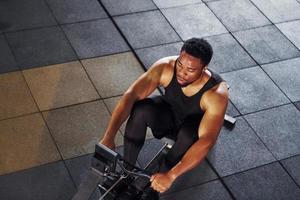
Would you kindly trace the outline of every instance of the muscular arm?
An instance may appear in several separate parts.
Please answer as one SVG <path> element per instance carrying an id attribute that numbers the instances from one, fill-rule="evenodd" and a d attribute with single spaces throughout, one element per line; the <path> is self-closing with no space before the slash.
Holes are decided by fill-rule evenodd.
<path id="1" fill-rule="evenodd" d="M 205 113 L 203 117 L 199 126 L 198 134 L 200 139 L 194 143 L 188 150 L 183 157 L 179 163 L 171 169 L 168 173 L 172 180 L 175 180 L 177 177 L 193 168 L 199 164 L 203 160 L 215 143 L 219 134 L 221 128 L 223 124 L 224 117 L 227 106 L 228 100 L 228 94 L 226 85 L 223 83 L 217 90 L 217 91 L 211 94 L 207 94 L 204 101 Z"/>
<path id="2" fill-rule="evenodd" d="M 113 141 L 117 132 L 121 125 L 128 117 L 135 101 L 143 99 L 152 93 L 161 83 L 161 79 L 164 67 L 163 61 L 159 61 L 154 63 L 152 67 L 135 81 L 123 95 L 117 104 L 113 112 L 104 135 L 104 136 L 100 142 L 109 146 Z"/>

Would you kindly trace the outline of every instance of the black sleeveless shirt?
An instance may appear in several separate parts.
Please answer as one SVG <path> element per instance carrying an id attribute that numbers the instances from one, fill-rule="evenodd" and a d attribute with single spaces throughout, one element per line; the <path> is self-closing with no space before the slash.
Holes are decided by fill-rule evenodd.
<path id="1" fill-rule="evenodd" d="M 177 80 L 176 75 L 176 65 L 177 59 L 174 67 L 174 71 L 173 76 L 171 81 L 165 89 L 165 93 L 162 96 L 163 100 L 170 105 L 170 107 L 174 115 L 175 122 L 177 126 L 180 126 L 185 119 L 190 116 L 195 115 L 199 115 L 200 119 L 201 119 L 204 113 L 201 108 L 200 105 L 200 101 L 202 97 L 202 96 L 205 92 L 221 82 L 223 82 L 224 81 L 221 76 L 211 70 L 208 70 L 212 73 L 210 78 L 200 90 L 195 94 L 191 96 L 186 96 L 183 92 L 181 87 Z"/>

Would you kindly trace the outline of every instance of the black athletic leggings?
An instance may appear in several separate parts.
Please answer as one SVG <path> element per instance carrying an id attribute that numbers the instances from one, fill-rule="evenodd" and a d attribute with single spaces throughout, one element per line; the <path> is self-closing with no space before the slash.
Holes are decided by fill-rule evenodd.
<path id="1" fill-rule="evenodd" d="M 201 118 L 200 116 L 192 116 L 187 118 L 180 126 L 176 126 L 174 122 L 174 117 L 172 112 L 168 104 L 162 100 L 161 96 L 156 96 L 151 98 L 147 98 L 136 102 L 134 105 L 129 118 L 126 125 L 124 141 L 124 159 L 131 164 L 135 164 L 139 153 L 144 143 L 146 134 L 146 128 L 150 127 L 152 131 L 154 137 L 159 139 L 167 135 L 171 135 L 175 139 L 175 143 L 169 152 L 166 157 L 165 163 L 169 169 L 178 163 L 188 149 L 198 138 L 198 129 Z"/>

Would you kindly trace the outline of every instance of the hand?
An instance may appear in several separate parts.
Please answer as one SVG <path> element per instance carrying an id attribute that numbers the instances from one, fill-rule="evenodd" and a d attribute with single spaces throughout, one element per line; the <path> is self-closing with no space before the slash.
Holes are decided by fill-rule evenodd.
<path id="1" fill-rule="evenodd" d="M 173 182 L 174 181 L 168 173 L 157 173 L 153 175 L 152 174 L 150 181 L 151 183 L 151 187 L 155 190 L 161 193 L 162 193 L 169 189 Z"/>
<path id="2" fill-rule="evenodd" d="M 115 150 L 115 144 L 113 139 L 108 139 L 104 138 L 98 143 L 100 143 L 113 150 L 114 148 Z"/>

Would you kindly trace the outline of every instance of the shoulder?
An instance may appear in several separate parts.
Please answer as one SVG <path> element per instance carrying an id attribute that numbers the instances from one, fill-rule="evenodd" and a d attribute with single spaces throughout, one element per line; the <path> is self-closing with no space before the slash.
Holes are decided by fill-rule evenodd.
<path id="1" fill-rule="evenodd" d="M 203 97 L 200 103 L 201 103 L 202 106 L 200 107 L 203 107 L 204 111 L 210 110 L 210 111 L 226 110 L 228 102 L 228 90 L 227 83 L 225 82 L 221 82 L 208 91 L 204 93 Z"/>
<path id="2" fill-rule="evenodd" d="M 165 87 L 171 81 L 173 74 L 175 62 L 178 57 L 179 56 L 168 56 L 170 57 L 165 57 L 160 59 L 157 61 L 150 67 L 149 72 L 155 74 L 160 77 L 160 81 L 161 85 Z"/>

